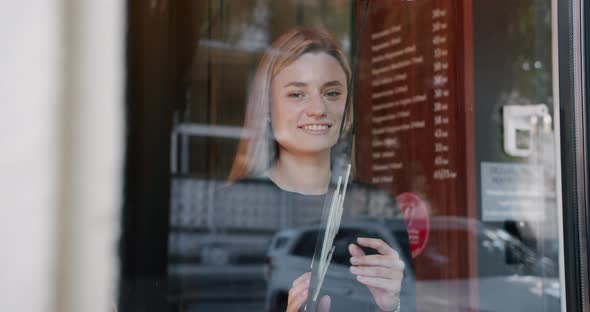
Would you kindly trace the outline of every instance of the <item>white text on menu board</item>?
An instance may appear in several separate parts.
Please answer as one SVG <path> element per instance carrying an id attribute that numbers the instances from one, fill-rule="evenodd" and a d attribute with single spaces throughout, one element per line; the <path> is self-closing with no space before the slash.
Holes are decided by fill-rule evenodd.
<path id="1" fill-rule="evenodd" d="M 405 45 L 401 37 L 402 25 L 394 25 L 371 34 L 371 83 L 372 91 L 371 95 L 372 109 L 372 156 L 373 162 L 372 169 L 372 183 L 393 183 L 393 172 L 404 168 L 403 162 L 396 158 L 397 155 L 395 151 L 399 146 L 398 133 L 424 128 L 426 124 L 425 120 L 412 120 L 412 107 L 418 105 L 427 103 L 428 98 L 426 93 L 418 94 L 412 94 L 408 86 L 408 71 L 414 66 L 424 63 L 424 57 L 419 52 L 415 44 Z"/>
<path id="2" fill-rule="evenodd" d="M 448 143 L 450 118 L 448 113 L 449 105 L 448 101 L 451 95 L 448 86 L 449 52 L 448 47 L 448 30 L 447 11 L 444 9 L 436 8 L 432 10 L 433 56 L 433 108 L 432 106 L 433 113 L 434 135 L 435 140 L 434 147 L 434 164 L 433 179 L 438 180 L 455 179 L 458 174 L 449 167 L 449 145 Z"/>
<path id="3" fill-rule="evenodd" d="M 372 183 L 393 183 L 393 172 L 404 168 L 403 162 L 397 159 L 395 150 L 399 145 L 397 134 L 416 129 L 422 129 L 427 125 L 425 120 L 412 118 L 412 106 L 428 103 L 428 94 L 420 90 L 417 95 L 410 92 L 408 85 L 408 72 L 414 66 L 424 63 L 424 57 L 418 49 L 416 44 L 404 45 L 401 34 L 402 30 L 402 25 L 394 25 L 371 34 L 371 68 L 372 136 L 372 164 Z M 434 8 L 432 12 L 432 37 L 433 69 L 432 82 L 434 138 L 433 151 L 435 155 L 433 161 L 435 168 L 433 172 L 433 178 L 437 180 L 456 179 L 457 173 L 450 168 L 448 139 L 450 131 L 449 102 L 451 92 L 448 87 L 449 54 L 448 43 L 448 28 L 447 13 L 446 9 Z"/>

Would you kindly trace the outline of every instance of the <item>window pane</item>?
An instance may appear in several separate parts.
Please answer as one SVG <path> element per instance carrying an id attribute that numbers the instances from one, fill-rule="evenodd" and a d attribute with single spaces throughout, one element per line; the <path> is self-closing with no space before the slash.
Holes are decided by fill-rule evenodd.
<path id="1" fill-rule="evenodd" d="M 484 1 L 478 0 L 370 1 L 336 0 L 276 1 L 264 0 L 230 1 L 213 0 L 192 3 L 170 2 L 167 21 L 166 60 L 158 68 L 172 67 L 163 82 L 173 97 L 162 96 L 172 112 L 149 120 L 156 128 L 159 120 L 173 120 L 171 127 L 160 134 L 170 138 L 167 174 L 170 194 L 167 240 L 167 303 L 177 311 L 285 311 L 293 282 L 311 271 L 311 291 L 305 304 L 312 305 L 329 294 L 333 311 L 371 311 L 395 308 L 400 298 L 402 311 L 560 311 L 562 287 L 559 278 L 560 232 L 557 183 L 561 168 L 555 157 L 557 136 L 552 46 L 555 21 L 550 1 Z M 356 277 L 365 274 L 385 281 L 381 288 Z"/>

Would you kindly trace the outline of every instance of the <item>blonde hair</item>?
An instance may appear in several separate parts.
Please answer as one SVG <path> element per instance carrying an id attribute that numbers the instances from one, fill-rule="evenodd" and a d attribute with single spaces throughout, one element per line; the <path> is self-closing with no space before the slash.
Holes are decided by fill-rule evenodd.
<path id="1" fill-rule="evenodd" d="M 351 86 L 351 70 L 345 55 L 334 38 L 327 32 L 321 29 L 301 27 L 295 27 L 280 35 L 265 52 L 258 66 L 250 88 L 245 117 L 244 126 L 245 134 L 241 138 L 228 180 L 232 182 L 248 177 L 260 177 L 271 167 L 278 155 L 278 146 L 273 137 L 270 119 L 270 110 L 271 84 L 274 77 L 284 68 L 292 63 L 304 54 L 323 52 L 335 58 L 340 64 L 346 75 L 349 95 Z M 347 100 L 351 102 L 351 97 L 347 95 Z M 352 110 L 352 105 L 347 106 Z M 346 115 L 352 116 L 351 112 Z"/>

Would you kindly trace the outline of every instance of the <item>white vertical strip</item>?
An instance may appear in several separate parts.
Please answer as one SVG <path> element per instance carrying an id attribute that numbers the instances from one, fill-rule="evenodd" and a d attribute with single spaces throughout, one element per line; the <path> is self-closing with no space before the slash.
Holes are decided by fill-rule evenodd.
<path id="1" fill-rule="evenodd" d="M 61 1 L 57 0 L 0 1 L 0 184 L 0 291 L 0 306 L 2 311 L 47 311 L 53 304 L 54 293 L 53 276 L 56 241 L 55 229 L 57 205 L 58 153 L 59 147 L 57 118 L 61 85 L 60 61 L 61 49 Z"/>
<path id="2" fill-rule="evenodd" d="M 552 72 L 553 96 L 554 142 L 554 152 L 556 171 L 555 175 L 557 208 L 559 252 L 559 273 L 561 300 L 561 311 L 567 311 L 566 305 L 565 274 L 564 249 L 563 215 L 562 194 L 562 181 L 561 177 L 562 173 L 561 166 L 561 153 L 560 114 L 559 64 L 558 17 L 558 7 L 557 0 L 551 0 L 552 24 Z"/>
<path id="3" fill-rule="evenodd" d="M 63 178 L 59 219 L 58 293 L 55 311 L 71 312 L 113 311 L 116 305 L 116 290 L 118 266 L 116 247 L 119 236 L 122 179 L 123 145 L 124 131 L 123 127 L 124 101 L 123 93 L 124 79 L 125 1 L 115 0 L 92 1 L 64 0 L 65 61 L 64 68 L 65 76 L 64 99 L 62 107 L 63 153 L 61 174 Z"/>

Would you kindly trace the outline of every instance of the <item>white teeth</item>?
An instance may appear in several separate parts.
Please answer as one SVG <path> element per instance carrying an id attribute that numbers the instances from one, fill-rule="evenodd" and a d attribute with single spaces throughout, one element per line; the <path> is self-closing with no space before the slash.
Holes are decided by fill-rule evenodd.
<path id="1" fill-rule="evenodd" d="M 326 130 L 328 127 L 328 125 L 306 125 L 302 127 L 306 130 L 317 131 Z"/>

